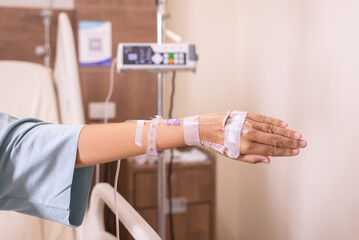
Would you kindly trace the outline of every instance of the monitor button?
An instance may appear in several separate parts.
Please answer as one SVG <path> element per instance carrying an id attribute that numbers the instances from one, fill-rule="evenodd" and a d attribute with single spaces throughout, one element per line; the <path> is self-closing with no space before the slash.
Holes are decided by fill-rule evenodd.
<path id="1" fill-rule="evenodd" d="M 157 53 L 153 55 L 151 59 L 154 63 L 158 65 L 159 64 L 163 61 L 163 57 L 159 54 Z"/>

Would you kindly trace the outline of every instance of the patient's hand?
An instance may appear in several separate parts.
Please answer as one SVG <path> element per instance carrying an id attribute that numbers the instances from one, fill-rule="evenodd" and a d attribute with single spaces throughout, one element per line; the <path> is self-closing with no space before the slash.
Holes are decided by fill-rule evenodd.
<path id="1" fill-rule="evenodd" d="M 278 119 L 273 118 L 252 113 L 248 113 L 245 120 L 251 124 L 252 128 L 248 133 L 242 133 L 240 144 L 240 155 L 237 160 L 239 160 L 251 163 L 257 163 L 261 162 L 266 163 L 270 162 L 269 156 L 294 156 L 299 154 L 299 148 L 303 148 L 306 147 L 307 143 L 302 137 L 301 133 L 292 130 L 287 128 L 288 124 Z M 226 113 L 218 113 L 216 114 L 211 114 L 201 115 L 199 119 L 200 124 L 203 123 L 215 123 L 208 125 L 200 125 L 200 140 L 214 143 L 224 145 L 224 132 L 222 122 L 226 115 Z M 243 129 L 250 128 L 246 123 Z"/>

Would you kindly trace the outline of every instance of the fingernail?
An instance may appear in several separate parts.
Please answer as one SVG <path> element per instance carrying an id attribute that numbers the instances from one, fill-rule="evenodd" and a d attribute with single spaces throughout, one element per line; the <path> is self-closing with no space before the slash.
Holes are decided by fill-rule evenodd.
<path id="1" fill-rule="evenodd" d="M 283 127 L 287 127 L 288 125 L 289 124 L 285 122 L 281 122 L 281 125 L 279 126 Z"/>
<path id="2" fill-rule="evenodd" d="M 292 153 L 296 155 L 299 154 L 299 149 L 294 149 L 293 148 Z"/>
<path id="3" fill-rule="evenodd" d="M 301 147 L 305 147 L 307 144 L 308 143 L 304 140 L 301 140 L 299 144 Z"/>
<path id="4" fill-rule="evenodd" d="M 298 132 L 295 132 L 294 135 L 295 140 L 296 139 L 300 139 L 302 136 L 302 134 Z"/>

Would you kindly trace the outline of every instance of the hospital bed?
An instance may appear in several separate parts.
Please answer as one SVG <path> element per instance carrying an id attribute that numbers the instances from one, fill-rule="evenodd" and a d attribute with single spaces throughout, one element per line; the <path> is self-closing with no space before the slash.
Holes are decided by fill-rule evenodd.
<path id="1" fill-rule="evenodd" d="M 93 188 L 90 201 L 90 205 L 82 226 L 78 228 L 76 233 L 77 237 L 76 240 L 116 240 L 116 237 L 105 230 L 104 208 L 106 204 L 111 211 L 115 213 L 114 188 L 107 183 L 99 183 Z M 137 240 L 160 240 L 160 237 L 129 203 L 117 192 L 117 210 L 119 219 L 133 237 Z"/>

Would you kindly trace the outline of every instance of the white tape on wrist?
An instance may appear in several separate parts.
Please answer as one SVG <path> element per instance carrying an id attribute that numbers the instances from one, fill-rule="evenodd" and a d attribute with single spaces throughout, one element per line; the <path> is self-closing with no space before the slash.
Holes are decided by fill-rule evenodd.
<path id="1" fill-rule="evenodd" d="M 233 158 L 238 158 L 240 155 L 240 143 L 243 125 L 247 115 L 247 112 L 236 111 L 232 111 L 234 112 L 231 112 L 230 116 L 226 123 L 225 128 L 225 134 L 224 145 L 225 151 L 228 157 Z"/>
<path id="2" fill-rule="evenodd" d="M 157 141 L 157 132 L 160 118 L 159 116 L 155 116 L 157 117 L 155 118 L 151 121 L 148 133 L 148 139 L 147 146 L 146 155 L 159 157 L 163 155 L 163 151 L 158 153 L 156 145 Z"/>
<path id="3" fill-rule="evenodd" d="M 136 146 L 137 144 L 140 148 L 141 147 L 143 146 L 142 141 L 143 143 L 143 130 L 145 121 L 143 120 L 138 120 L 137 123 L 135 139 Z"/>
<path id="4" fill-rule="evenodd" d="M 197 115 L 198 116 L 186 117 L 185 116 L 183 126 L 184 132 L 184 140 L 186 145 L 191 146 L 198 145 L 196 146 L 201 146 L 201 144 L 199 134 L 199 116 Z"/>

